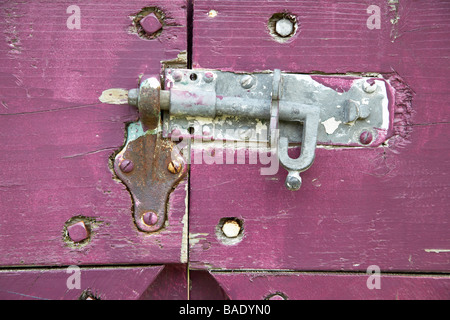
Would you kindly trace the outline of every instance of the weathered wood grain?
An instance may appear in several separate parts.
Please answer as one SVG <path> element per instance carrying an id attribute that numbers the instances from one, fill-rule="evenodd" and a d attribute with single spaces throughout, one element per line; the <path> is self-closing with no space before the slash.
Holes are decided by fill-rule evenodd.
<path id="1" fill-rule="evenodd" d="M 164 266 L 164 269 L 160 272 L 158 276 L 142 295 L 139 299 L 142 300 L 188 300 L 188 279 L 187 264 L 169 264 Z"/>
<path id="2" fill-rule="evenodd" d="M 5 300 L 75 300 L 79 299 L 83 292 L 88 291 L 93 294 L 96 298 L 103 300 L 135 300 L 139 299 L 152 283 L 164 267 L 162 266 L 154 266 L 150 267 L 137 267 L 133 268 L 127 267 L 105 268 L 80 268 L 80 289 L 74 288 L 68 288 L 67 284 L 68 278 L 75 274 L 71 272 L 68 273 L 66 268 L 49 269 L 9 270 L 0 271 L 0 299 Z M 69 278 L 69 284 L 73 284 L 72 280 Z"/>
<path id="3" fill-rule="evenodd" d="M 229 298 L 215 278 L 208 271 L 202 270 L 190 270 L 189 273 L 190 293 L 189 300 L 229 300 Z"/>
<path id="4" fill-rule="evenodd" d="M 306 273 L 294 272 L 290 273 L 276 272 L 269 273 L 265 272 L 228 273 L 214 272 L 212 274 L 232 300 L 259 300 L 266 299 L 276 294 L 290 300 L 448 300 L 450 296 L 450 277 L 441 276 L 385 275 L 381 274 L 379 283 L 380 289 L 369 289 L 367 285 L 369 275 L 359 274 Z M 369 280 L 370 285 L 376 280 Z"/>
<path id="5" fill-rule="evenodd" d="M 123 145 L 126 123 L 137 120 L 137 110 L 126 105 L 113 105 L 114 99 L 123 99 L 123 89 L 136 88 L 139 74 L 159 73 L 161 60 L 175 59 L 181 51 L 186 50 L 186 18 L 185 1 L 152 1 L 167 15 L 161 36 L 153 40 L 142 39 L 131 30 L 132 16 L 150 4 L 139 1 L 116 1 L 112 3 L 77 1 L 81 14 L 81 29 L 67 29 L 66 22 L 70 15 L 65 10 L 74 2 L 3 1 L 0 6 L 0 27 L 3 31 L 0 43 L 0 143 L 2 150 L 0 161 L 0 266 L 13 266 L 90 264 L 177 263 L 186 260 L 185 222 L 187 217 L 185 202 L 186 193 L 184 181 L 173 193 L 170 199 L 167 228 L 156 234 L 148 234 L 137 231 L 133 221 L 131 196 L 123 184 L 116 179 L 110 168 L 110 159 Z M 92 235 L 89 243 L 77 248 L 65 242 L 63 232 L 65 224 L 70 218 L 82 216 L 92 220 Z M 110 103 L 101 103 L 99 98 L 105 90 Z"/>
<path id="6" fill-rule="evenodd" d="M 450 97 L 447 77 L 450 48 L 450 2 L 446 1 L 280 1 L 200 1 L 195 2 L 193 61 L 195 67 L 249 71 L 281 69 L 288 72 L 311 73 L 379 72 L 391 79 L 397 86 L 395 125 L 396 135 L 387 146 L 373 149 L 318 149 L 314 165 L 302 175 L 304 183 L 299 192 L 285 191 L 283 184 L 286 173 L 282 168 L 276 176 L 266 177 L 259 174 L 260 165 L 191 165 L 189 233 L 197 240 L 190 245 L 191 266 L 201 268 L 242 269 L 336 270 L 365 270 L 369 265 L 376 264 L 383 270 L 450 272 L 450 203 L 449 193 L 450 151 L 447 141 L 450 131 L 448 102 Z M 293 41 L 281 44 L 273 40 L 267 29 L 267 22 L 273 13 L 286 11 L 299 16 L 299 32 Z M 223 245 L 215 234 L 215 227 L 223 217 L 236 217 L 244 221 L 244 238 L 236 245 Z M 369 30 L 366 25 L 368 5 L 378 5 L 381 10 L 381 29 Z M 218 13 L 214 18 L 208 15 L 211 9 Z"/>

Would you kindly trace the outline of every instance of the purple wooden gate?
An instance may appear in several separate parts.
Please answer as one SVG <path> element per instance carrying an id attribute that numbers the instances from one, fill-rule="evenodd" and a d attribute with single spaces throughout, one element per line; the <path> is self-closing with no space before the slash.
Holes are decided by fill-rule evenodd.
<path id="1" fill-rule="evenodd" d="M 75 1 L 46 2 L 9 0 L 0 4 L 0 23 L 3 30 L 0 45 L 0 116 L 2 156 L 0 162 L 0 298 L 5 299 L 220 299 L 450 299 L 450 278 L 449 123 L 448 57 L 450 53 L 450 3 L 446 1 L 331 1 L 327 0 L 289 1 L 240 1 L 182 0 L 145 2 L 134 0 L 109 2 Z M 132 217 L 134 207 L 130 192 L 113 171 L 114 156 L 123 148 L 127 125 L 138 120 L 137 108 L 127 105 L 128 89 L 137 87 L 139 76 L 160 73 L 162 60 L 169 67 L 217 69 L 239 72 L 254 72 L 278 69 L 288 73 L 344 75 L 379 74 L 395 87 L 394 137 L 378 148 L 317 148 L 314 165 L 302 175 L 304 184 L 296 193 L 284 189 L 285 170 L 270 177 L 259 175 L 260 164 L 209 165 L 192 163 L 187 176 L 173 191 L 168 199 L 166 227 L 152 235 L 138 230 Z M 275 13 L 296 18 L 295 34 L 283 42 L 270 32 L 270 21 Z M 232 246 L 223 243 L 215 230 L 226 217 L 241 222 L 242 240 Z M 371 266 L 381 271 L 381 288 L 370 288 Z"/>

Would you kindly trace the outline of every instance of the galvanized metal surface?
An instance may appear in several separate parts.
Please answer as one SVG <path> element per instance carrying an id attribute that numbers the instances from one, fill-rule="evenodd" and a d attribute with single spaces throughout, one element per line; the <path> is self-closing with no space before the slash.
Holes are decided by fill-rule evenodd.
<path id="1" fill-rule="evenodd" d="M 269 137 L 260 136 L 262 131 L 268 132 L 270 128 L 267 121 L 270 117 L 270 108 L 272 99 L 273 73 L 269 72 L 264 73 L 242 74 L 212 70 L 177 70 L 167 69 L 165 75 L 165 89 L 170 91 L 170 115 L 164 118 L 164 136 L 169 138 L 171 130 L 180 130 L 181 134 L 189 135 L 189 128 L 194 128 L 197 135 L 202 135 L 202 126 L 208 126 L 211 130 L 211 137 L 215 139 L 229 139 L 239 141 L 243 140 L 235 129 L 245 127 L 250 134 L 249 141 L 263 138 L 267 142 Z M 392 89 L 388 82 L 382 78 L 369 78 L 349 76 L 317 76 L 282 73 L 280 88 L 280 101 L 288 101 L 310 106 L 320 106 L 320 123 L 317 135 L 319 145 L 362 146 L 359 140 L 360 134 L 367 129 L 376 137 L 366 146 L 377 147 L 390 137 L 392 129 Z M 302 141 L 302 134 L 298 123 L 291 123 L 294 115 L 280 111 L 280 137 L 287 137 L 290 143 L 298 143 Z M 370 86 L 371 90 L 366 93 L 368 80 L 375 85 Z M 175 71 L 180 79 L 174 80 L 173 75 Z M 205 82 L 207 72 L 209 79 Z"/>

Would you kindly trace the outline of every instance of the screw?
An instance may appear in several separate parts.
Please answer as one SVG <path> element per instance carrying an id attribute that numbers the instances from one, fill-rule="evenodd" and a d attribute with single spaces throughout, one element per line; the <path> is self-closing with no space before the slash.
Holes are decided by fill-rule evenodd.
<path id="1" fill-rule="evenodd" d="M 148 225 L 151 226 L 155 225 L 158 220 L 158 217 L 156 213 L 152 211 L 147 211 L 149 212 L 145 212 L 142 217 L 143 218 L 143 222 Z"/>
<path id="2" fill-rule="evenodd" d="M 180 172 L 182 168 L 182 165 L 179 161 L 175 160 L 174 160 L 169 163 L 168 168 L 169 172 L 175 174 Z"/>
<path id="3" fill-rule="evenodd" d="M 371 132 L 366 130 L 362 132 L 360 136 L 360 141 L 361 143 L 366 145 L 372 142 L 373 136 Z"/>
<path id="4" fill-rule="evenodd" d="M 124 159 L 120 164 L 120 166 L 119 166 L 122 172 L 127 173 L 131 172 L 134 168 L 134 165 L 132 161 L 130 160 Z"/>
<path id="5" fill-rule="evenodd" d="M 363 90 L 367 93 L 374 93 L 376 91 L 377 87 L 377 82 L 372 79 L 368 79 L 370 80 L 366 80 L 363 84 Z"/>
<path id="6" fill-rule="evenodd" d="M 294 26 L 292 22 L 288 19 L 284 18 L 279 20 L 276 22 L 275 30 L 278 35 L 282 37 L 286 37 L 292 34 L 294 30 Z"/>
<path id="7" fill-rule="evenodd" d="M 214 74 L 211 72 L 206 72 L 204 76 L 205 76 L 204 79 L 206 83 L 208 83 L 212 82 L 214 78 Z"/>
<path id="8" fill-rule="evenodd" d="M 209 126 L 203 126 L 202 134 L 205 136 L 210 136 L 211 134 L 211 130 Z"/>
<path id="9" fill-rule="evenodd" d="M 246 75 L 244 76 L 243 76 L 240 83 L 243 88 L 246 89 L 250 89 L 255 83 L 255 78 L 251 75 Z"/>
<path id="10" fill-rule="evenodd" d="M 84 222 L 80 221 L 67 227 L 67 230 L 69 238 L 74 242 L 80 242 L 88 238 L 89 236 L 89 231 Z"/>
<path id="11" fill-rule="evenodd" d="M 274 294 L 269 297 L 268 300 L 286 300 L 286 299 L 283 295 L 276 293 L 278 294 Z"/>
<path id="12" fill-rule="evenodd" d="M 130 105 L 137 106 L 138 102 L 139 90 L 137 89 L 130 89 L 128 92 L 128 104 Z"/>
<path id="13" fill-rule="evenodd" d="M 290 172 L 286 178 L 285 183 L 286 188 L 291 191 L 296 191 L 300 189 L 302 182 L 302 180 L 298 172 Z"/>
<path id="14" fill-rule="evenodd" d="M 241 225 L 240 227 L 239 223 L 234 220 L 229 220 L 225 222 L 222 227 L 222 231 L 226 237 L 230 238 L 234 238 L 238 236 L 241 230 Z"/>
<path id="15" fill-rule="evenodd" d="M 146 33 L 150 35 L 155 33 L 161 29 L 162 25 L 160 21 L 157 16 L 153 13 L 150 13 L 142 19 L 139 23 L 142 27 Z"/>
<path id="16" fill-rule="evenodd" d="M 174 71 L 172 76 L 173 76 L 174 81 L 178 82 L 182 80 L 183 76 L 182 72 L 180 71 Z"/>

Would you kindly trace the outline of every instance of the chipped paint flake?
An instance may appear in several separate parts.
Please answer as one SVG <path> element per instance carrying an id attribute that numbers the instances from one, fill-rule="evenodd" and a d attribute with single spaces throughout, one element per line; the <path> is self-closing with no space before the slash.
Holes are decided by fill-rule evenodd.
<path id="1" fill-rule="evenodd" d="M 450 249 L 425 249 L 424 248 L 425 252 L 430 253 L 446 253 L 450 252 Z"/>
<path id="2" fill-rule="evenodd" d="M 128 102 L 128 90 L 124 89 L 116 88 L 111 88 L 113 89 L 108 89 L 102 92 L 101 97 L 100 95 L 99 99 L 102 103 L 113 104 L 127 104 Z"/>
<path id="3" fill-rule="evenodd" d="M 206 236 L 210 235 L 207 233 L 190 233 L 189 236 L 189 244 L 191 248 L 197 244 L 202 240 L 206 240 Z"/>
<path id="4" fill-rule="evenodd" d="M 189 234 L 188 227 L 188 185 L 186 182 L 185 187 L 186 194 L 185 199 L 185 214 L 183 215 L 182 222 L 183 226 L 182 237 L 181 247 L 180 262 L 183 263 L 187 263 L 188 261 L 188 245 L 189 239 L 188 232 Z"/>
<path id="5" fill-rule="evenodd" d="M 342 122 L 343 121 L 337 121 L 334 116 L 325 121 L 321 122 L 323 125 L 327 134 L 329 134 L 329 135 L 334 133 Z"/>

